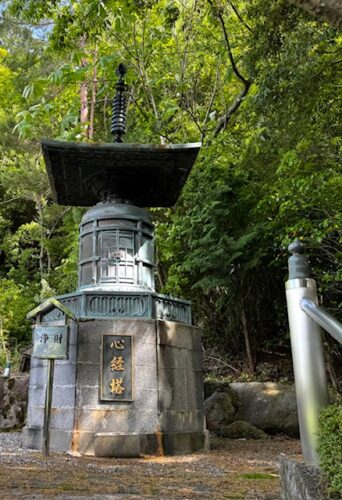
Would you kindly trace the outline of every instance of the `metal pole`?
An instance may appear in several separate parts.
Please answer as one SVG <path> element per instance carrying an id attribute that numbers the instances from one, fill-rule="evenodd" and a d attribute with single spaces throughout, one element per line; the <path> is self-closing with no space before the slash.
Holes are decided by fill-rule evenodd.
<path id="1" fill-rule="evenodd" d="M 328 404 L 328 389 L 325 368 L 322 340 L 322 332 L 320 326 L 303 311 L 301 305 L 301 299 L 308 298 L 317 303 L 317 294 L 315 281 L 309 277 L 309 268 L 302 243 L 297 241 L 289 246 L 289 251 L 294 254 L 289 258 L 289 279 L 286 283 L 286 293 L 294 372 L 300 433 L 303 456 L 307 464 L 319 465 L 319 457 L 317 452 L 318 438 L 318 420 L 320 409 Z"/>
<path id="2" fill-rule="evenodd" d="M 323 307 L 319 306 L 313 301 L 307 298 L 303 298 L 300 303 L 301 307 L 304 311 L 333 337 L 337 341 L 342 345 L 342 324 L 336 318 L 326 311 Z"/>
<path id="3" fill-rule="evenodd" d="M 43 452 L 45 456 L 49 456 L 49 442 L 50 438 L 49 429 L 51 410 L 52 399 L 53 387 L 54 365 L 54 359 L 47 359 L 47 380 L 45 402 L 44 418 L 43 437 Z"/>
<path id="4" fill-rule="evenodd" d="M 3 321 L 1 317 L 0 320 L 0 337 L 1 339 L 3 352 L 5 353 L 6 359 L 6 364 L 3 373 L 2 377 L 4 378 L 8 378 L 10 377 L 11 365 L 9 354 L 9 352 L 6 347 L 3 330 Z"/>

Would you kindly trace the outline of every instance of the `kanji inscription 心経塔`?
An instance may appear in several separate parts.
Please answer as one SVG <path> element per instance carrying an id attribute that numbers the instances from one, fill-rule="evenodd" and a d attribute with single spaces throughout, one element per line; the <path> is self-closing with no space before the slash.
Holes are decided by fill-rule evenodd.
<path id="1" fill-rule="evenodd" d="M 118 395 L 122 394 L 125 390 L 126 389 L 122 386 L 123 380 L 124 379 L 120 378 L 115 379 L 113 378 L 110 383 L 109 386 L 110 384 L 111 393 L 114 394 Z"/>
<path id="2" fill-rule="evenodd" d="M 119 336 L 117 335 L 104 334 L 102 342 L 101 384 L 100 393 L 100 399 L 104 401 L 131 401 L 133 397 L 132 392 L 133 383 L 132 376 L 133 372 L 132 367 L 132 336 L 128 335 Z"/>
<path id="3" fill-rule="evenodd" d="M 124 356 L 114 356 L 110 364 L 111 370 L 112 371 L 124 371 L 124 365 L 125 361 L 123 357 Z"/>

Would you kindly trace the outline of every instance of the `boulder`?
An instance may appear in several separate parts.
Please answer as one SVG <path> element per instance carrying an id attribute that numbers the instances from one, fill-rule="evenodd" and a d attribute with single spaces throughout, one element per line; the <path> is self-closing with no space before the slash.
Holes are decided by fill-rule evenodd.
<path id="1" fill-rule="evenodd" d="M 19 429 L 23 427 L 25 421 L 27 408 L 28 389 L 29 381 L 29 374 L 26 374 L 15 377 L 11 377 L 8 379 L 0 379 L 0 395 L 2 396 L 0 402 L 0 430 L 4 430 Z"/>
<path id="2" fill-rule="evenodd" d="M 296 437 L 299 435 L 299 430 L 295 390 L 295 386 L 291 385 L 274 383 L 269 382 L 265 383 L 252 382 L 250 383 L 231 383 L 230 387 L 234 393 L 238 396 L 240 403 L 238 418 L 247 422 L 271 434 L 281 433 Z"/>
<path id="3" fill-rule="evenodd" d="M 222 426 L 217 434 L 222 437 L 237 439 L 239 438 L 254 439 L 264 439 L 268 437 L 266 433 L 246 421 L 238 420 L 228 425 Z"/>
<path id="4" fill-rule="evenodd" d="M 239 407 L 236 395 L 228 388 L 222 392 L 219 388 L 208 398 L 205 400 L 204 405 L 208 431 L 218 432 L 222 426 L 230 424 L 236 419 L 236 415 Z"/>
<path id="5" fill-rule="evenodd" d="M 218 391 L 223 392 L 227 392 L 235 396 L 235 393 L 232 393 L 228 383 L 217 381 L 209 380 L 205 380 L 203 384 L 204 394 L 204 398 L 206 399 L 210 397 L 214 392 Z M 236 399 L 238 399 L 237 396 Z"/>

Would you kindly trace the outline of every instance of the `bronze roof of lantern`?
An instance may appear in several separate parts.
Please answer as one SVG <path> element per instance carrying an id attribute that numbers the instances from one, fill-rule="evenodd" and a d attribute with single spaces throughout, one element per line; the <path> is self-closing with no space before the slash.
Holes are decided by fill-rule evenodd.
<path id="1" fill-rule="evenodd" d="M 85 206 L 90 206 L 107 197 L 114 199 L 126 201 L 141 207 L 168 207 L 174 205 L 197 157 L 201 143 L 156 145 L 144 144 L 109 143 L 95 144 L 43 140 L 42 148 L 54 200 L 60 205 Z"/>

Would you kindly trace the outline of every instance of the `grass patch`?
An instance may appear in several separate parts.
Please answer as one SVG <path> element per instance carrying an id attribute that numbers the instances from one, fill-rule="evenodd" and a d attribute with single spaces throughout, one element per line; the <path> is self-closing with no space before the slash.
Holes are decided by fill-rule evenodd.
<path id="1" fill-rule="evenodd" d="M 62 483 L 57 486 L 57 489 L 59 489 L 63 491 L 71 491 L 75 489 L 74 485 L 73 485 L 69 483 Z"/>
<path id="2" fill-rule="evenodd" d="M 238 476 L 240 479 L 255 480 L 263 480 L 276 479 L 278 476 L 276 474 L 264 473 L 243 473 L 245 474 L 241 474 Z"/>

